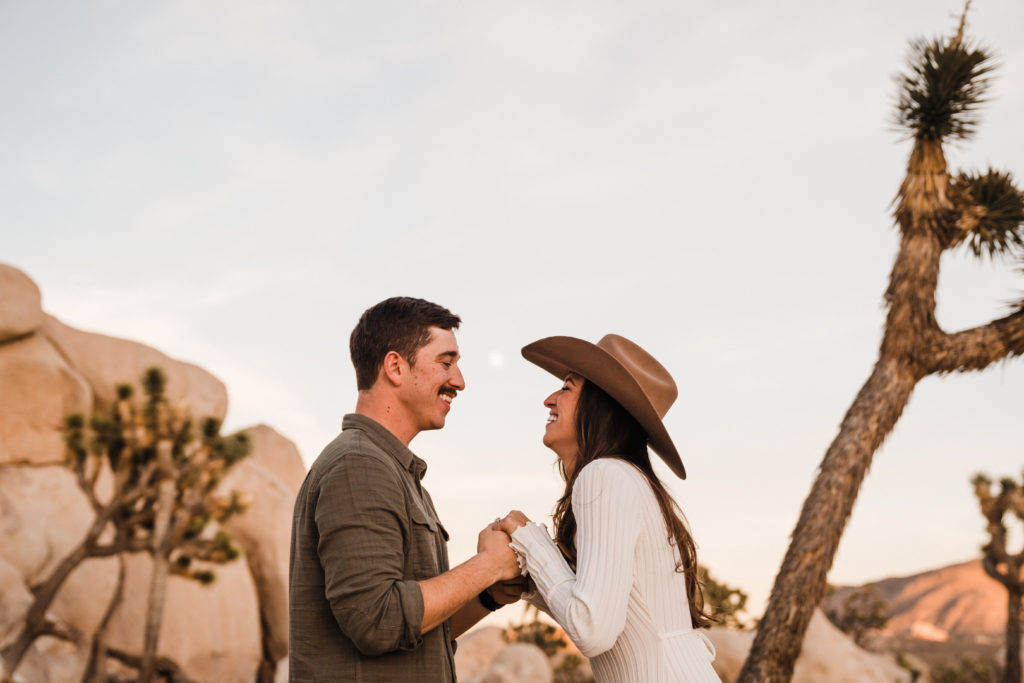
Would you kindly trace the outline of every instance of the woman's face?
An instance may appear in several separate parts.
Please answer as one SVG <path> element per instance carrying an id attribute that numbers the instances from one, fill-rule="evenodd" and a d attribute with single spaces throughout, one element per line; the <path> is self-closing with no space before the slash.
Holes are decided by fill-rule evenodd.
<path id="1" fill-rule="evenodd" d="M 570 473 L 577 454 L 577 443 L 575 421 L 576 407 L 584 379 L 575 373 L 570 373 L 564 380 L 561 388 L 550 395 L 544 402 L 545 407 L 549 408 L 549 415 L 543 439 L 543 444 L 557 453 L 566 472 Z"/>

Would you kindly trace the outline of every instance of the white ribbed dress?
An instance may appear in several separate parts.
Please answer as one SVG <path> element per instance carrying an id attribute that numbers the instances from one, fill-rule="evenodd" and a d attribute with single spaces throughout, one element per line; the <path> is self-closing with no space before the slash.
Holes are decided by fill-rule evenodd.
<path id="1" fill-rule="evenodd" d="M 631 464 L 615 458 L 601 458 L 583 467 L 574 486 L 571 503 L 577 523 L 577 574 L 572 571 L 543 526 L 531 522 L 512 533 L 512 547 L 522 555 L 542 601 L 528 595 L 528 599 L 553 617 L 584 655 L 589 657 L 597 683 L 721 683 L 711 665 L 715 651 L 704 634 L 692 628 L 683 572 L 675 572 L 676 549 L 668 543 L 667 528 L 653 492 L 641 472 Z"/>

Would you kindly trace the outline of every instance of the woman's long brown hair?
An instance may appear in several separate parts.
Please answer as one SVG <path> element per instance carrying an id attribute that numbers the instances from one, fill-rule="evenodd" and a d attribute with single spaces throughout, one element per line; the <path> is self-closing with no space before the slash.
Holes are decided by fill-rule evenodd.
<path id="1" fill-rule="evenodd" d="M 705 610 L 703 588 L 699 581 L 696 547 L 679 507 L 653 471 L 647 447 L 647 434 L 640 424 L 616 401 L 598 386 L 583 380 L 576 406 L 575 424 L 578 452 L 572 473 L 566 473 L 561 463 L 562 476 L 566 481 L 564 493 L 556 504 L 553 516 L 556 543 L 571 565 L 575 568 L 577 556 L 575 538 L 577 525 L 571 505 L 573 487 L 579 473 L 585 465 L 598 458 L 615 457 L 629 462 L 638 468 L 647 480 L 658 503 L 668 530 L 668 542 L 680 550 L 675 570 L 685 573 L 687 594 L 693 628 L 707 628 L 715 621 Z"/>

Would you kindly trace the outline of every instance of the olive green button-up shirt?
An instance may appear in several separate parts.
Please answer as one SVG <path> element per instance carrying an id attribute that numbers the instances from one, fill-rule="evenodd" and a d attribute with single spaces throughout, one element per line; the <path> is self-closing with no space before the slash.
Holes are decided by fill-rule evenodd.
<path id="1" fill-rule="evenodd" d="M 455 680 L 453 649 L 449 622 L 422 635 L 423 599 L 418 582 L 448 571 L 447 534 L 438 519 L 430 497 L 421 484 L 427 465 L 385 428 L 365 415 L 345 415 L 341 434 L 325 448 L 308 472 L 295 503 L 290 556 L 290 581 L 289 670 L 292 683 L 331 681 L 448 683 Z"/>

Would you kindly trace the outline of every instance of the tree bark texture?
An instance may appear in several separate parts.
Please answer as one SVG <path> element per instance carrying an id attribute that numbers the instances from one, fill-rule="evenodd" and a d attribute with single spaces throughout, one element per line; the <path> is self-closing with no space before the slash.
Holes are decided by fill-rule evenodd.
<path id="1" fill-rule="evenodd" d="M 90 655 L 80 683 L 106 683 L 107 679 L 106 670 L 107 647 L 106 642 L 106 630 L 113 615 L 123 598 L 126 569 L 123 557 L 118 556 L 118 562 L 119 566 L 117 583 L 115 592 L 93 637 L 93 641 L 90 648 Z"/>
<path id="2" fill-rule="evenodd" d="M 14 673 L 28 649 L 36 638 L 44 632 L 46 625 L 46 612 L 66 579 L 81 563 L 85 558 L 91 556 L 96 543 L 109 520 L 109 510 L 96 516 L 85 537 L 61 562 L 44 582 L 32 589 L 34 599 L 25 617 L 25 624 L 17 639 L 0 652 L 0 657 L 3 661 L 6 669 L 10 674 Z"/>
<path id="3" fill-rule="evenodd" d="M 197 683 L 188 677 L 177 663 L 167 657 L 156 657 L 154 666 L 156 673 L 160 674 L 165 680 L 171 683 Z M 140 657 L 116 648 L 108 648 L 108 655 L 126 665 L 137 669 L 141 668 L 142 661 Z"/>
<path id="4" fill-rule="evenodd" d="M 1022 592 L 1018 581 L 1016 585 L 1008 584 L 1008 615 L 1006 631 L 1006 658 L 1003 679 L 1003 683 L 1021 683 L 1022 678 L 1021 655 L 1021 620 Z"/>
<path id="5" fill-rule="evenodd" d="M 158 641 L 166 594 L 166 588 L 169 571 L 169 549 L 167 545 L 176 490 L 175 480 L 168 477 L 160 483 L 159 488 L 156 518 L 154 527 L 153 568 L 147 609 L 143 652 L 139 678 L 140 683 L 150 683 L 155 673 Z"/>
<path id="6" fill-rule="evenodd" d="M 896 363 L 880 361 L 845 416 L 839 433 L 827 451 L 811 491 L 805 502 L 790 545 L 774 585 L 769 604 L 739 680 L 762 683 L 780 683 L 789 681 L 814 609 L 825 595 L 827 573 L 837 550 L 842 531 L 852 511 L 857 494 L 876 450 L 895 425 L 908 401 L 916 381 L 912 372 Z"/>

